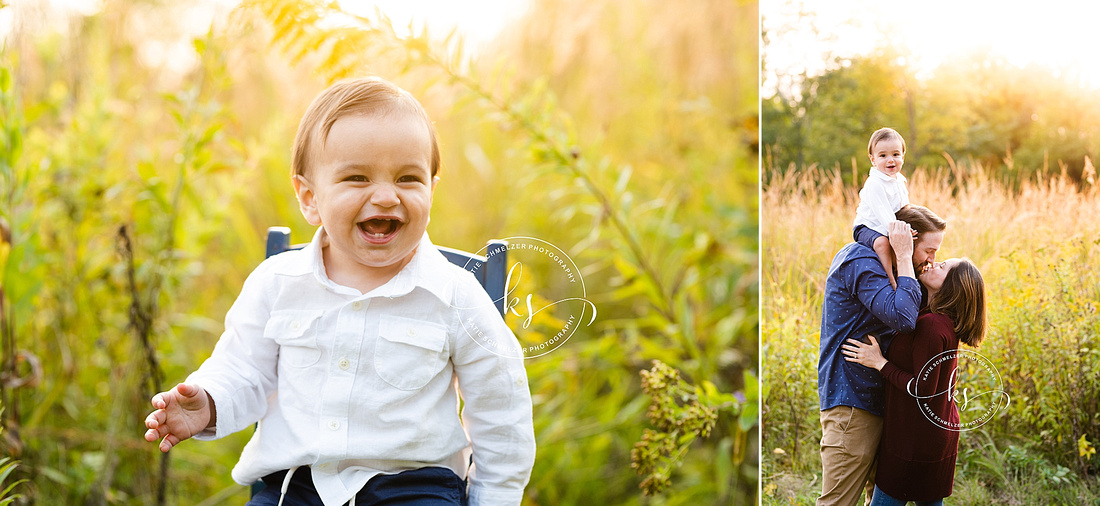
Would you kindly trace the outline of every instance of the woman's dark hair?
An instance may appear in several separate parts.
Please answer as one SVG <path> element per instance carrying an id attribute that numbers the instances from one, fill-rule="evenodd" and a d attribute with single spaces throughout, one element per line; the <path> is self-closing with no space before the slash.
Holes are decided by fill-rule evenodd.
<path id="1" fill-rule="evenodd" d="M 928 304 L 930 311 L 948 316 L 954 323 L 954 330 L 960 341 L 972 347 L 978 347 L 984 338 L 987 330 L 987 322 L 984 283 L 981 274 L 973 262 L 964 258 L 947 273 L 940 290 L 931 297 Z"/>

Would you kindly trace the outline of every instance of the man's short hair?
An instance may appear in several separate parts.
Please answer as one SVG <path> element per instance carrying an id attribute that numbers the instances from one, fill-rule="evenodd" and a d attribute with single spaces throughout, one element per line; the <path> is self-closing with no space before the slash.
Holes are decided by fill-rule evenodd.
<path id="1" fill-rule="evenodd" d="M 909 224 L 918 234 L 918 238 L 925 233 L 937 231 L 944 231 L 947 225 L 946 221 L 941 218 L 924 206 L 909 204 L 904 206 L 895 213 L 896 218 Z"/>

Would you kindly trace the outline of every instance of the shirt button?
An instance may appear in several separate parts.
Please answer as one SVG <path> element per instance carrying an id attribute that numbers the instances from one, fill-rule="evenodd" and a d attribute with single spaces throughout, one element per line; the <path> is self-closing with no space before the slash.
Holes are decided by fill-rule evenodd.
<path id="1" fill-rule="evenodd" d="M 416 335 L 416 331 L 415 328 L 410 328 L 407 330 L 407 334 L 410 336 L 414 336 Z"/>
<path id="2" fill-rule="evenodd" d="M 328 423 L 328 427 L 332 430 L 338 430 L 340 426 L 339 422 L 335 420 L 333 420 Z"/>
<path id="3" fill-rule="evenodd" d="M 338 367 L 342 370 L 347 370 L 350 366 L 350 362 L 349 360 L 345 358 L 341 358 L 338 362 Z"/>
<path id="4" fill-rule="evenodd" d="M 293 330 L 297 330 L 300 329 L 301 325 L 300 322 L 296 321 L 295 321 L 290 324 L 290 328 Z"/>
<path id="5" fill-rule="evenodd" d="M 524 386 L 526 382 L 525 378 L 520 377 L 515 380 L 515 385 L 519 387 L 520 387 Z"/>
<path id="6" fill-rule="evenodd" d="M 357 311 L 361 310 L 363 305 L 361 301 L 356 301 L 352 303 L 352 309 L 356 311 Z"/>

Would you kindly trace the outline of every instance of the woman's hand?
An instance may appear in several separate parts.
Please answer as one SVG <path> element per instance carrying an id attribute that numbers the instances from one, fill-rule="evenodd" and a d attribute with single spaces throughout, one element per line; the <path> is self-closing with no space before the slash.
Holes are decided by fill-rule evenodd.
<path id="1" fill-rule="evenodd" d="M 857 363 L 880 371 L 887 361 L 883 356 L 875 336 L 869 334 L 868 337 L 872 343 L 867 344 L 855 339 L 848 339 L 846 344 L 842 346 L 842 351 L 847 361 Z"/>

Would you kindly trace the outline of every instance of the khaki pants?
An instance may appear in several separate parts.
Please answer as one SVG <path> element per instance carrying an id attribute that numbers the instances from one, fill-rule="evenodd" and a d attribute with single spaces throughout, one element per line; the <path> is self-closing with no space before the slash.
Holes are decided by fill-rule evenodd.
<path id="1" fill-rule="evenodd" d="M 874 487 L 874 474 L 877 451 L 882 431 L 882 418 L 861 409 L 848 406 L 839 406 L 819 412 L 823 432 L 820 451 L 823 469 L 822 494 L 816 502 L 817 506 L 856 506 L 862 490 L 866 492 L 865 501 L 869 505 Z"/>

